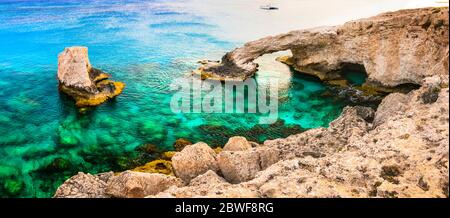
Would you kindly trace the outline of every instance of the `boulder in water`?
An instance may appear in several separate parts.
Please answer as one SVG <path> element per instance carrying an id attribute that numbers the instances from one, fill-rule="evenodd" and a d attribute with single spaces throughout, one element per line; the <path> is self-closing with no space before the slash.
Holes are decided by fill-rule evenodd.
<path id="1" fill-rule="evenodd" d="M 57 75 L 60 90 L 72 97 L 75 101 L 77 106 L 83 108 L 83 107 L 96 106 L 120 94 L 126 84 L 109 80 L 110 75 L 96 68 L 92 67 L 88 57 L 88 47 L 71 47 L 63 49 L 65 50 L 58 55 L 58 71 Z"/>

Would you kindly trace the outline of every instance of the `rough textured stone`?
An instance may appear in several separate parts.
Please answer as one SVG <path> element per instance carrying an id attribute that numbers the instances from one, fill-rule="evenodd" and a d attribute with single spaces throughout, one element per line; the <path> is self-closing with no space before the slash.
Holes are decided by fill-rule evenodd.
<path id="1" fill-rule="evenodd" d="M 174 177 L 156 173 L 146 173 L 129 171 L 125 171 L 116 176 L 113 177 L 108 181 L 106 189 L 106 194 L 113 197 L 126 198 L 131 198 L 144 197 L 148 195 L 156 194 L 163 191 L 171 186 L 178 186 L 182 183 L 180 180 Z"/>
<path id="2" fill-rule="evenodd" d="M 230 138 L 223 148 L 223 151 L 240 151 L 247 150 L 252 148 L 252 145 L 247 141 L 245 137 L 237 136 Z"/>
<path id="3" fill-rule="evenodd" d="M 203 142 L 200 142 L 195 144 L 186 146 L 182 151 L 175 154 L 172 158 L 172 163 L 174 171 L 176 176 L 182 179 L 183 181 L 188 182 L 192 179 L 199 175 L 203 174 L 209 170 L 218 171 L 218 167 L 216 159 L 216 154 L 213 149 Z"/>
<path id="4" fill-rule="evenodd" d="M 340 26 L 325 27 L 295 31 L 275 36 L 271 36 L 247 43 L 243 46 L 232 51 L 223 56 L 221 62 L 207 61 L 193 73 L 202 74 L 202 78 L 208 78 L 222 80 L 241 80 L 253 76 L 259 66 L 252 61 L 264 54 L 285 50 L 291 50 L 293 55 L 289 60 L 298 71 L 317 76 L 324 80 L 332 80 L 340 77 L 337 72 L 347 64 L 363 66 L 368 75 L 368 81 L 372 86 L 383 87 L 392 87 L 406 83 L 421 84 L 423 78 L 433 75 L 443 75 L 448 74 L 448 56 L 449 52 L 448 41 L 448 7 L 443 8 L 433 8 L 411 9 L 385 13 L 369 18 L 348 22 Z"/>
<path id="5" fill-rule="evenodd" d="M 95 92 L 96 90 L 94 81 L 92 81 L 89 73 L 92 68 L 89 60 L 87 47 L 71 47 L 64 49 L 64 51 L 58 55 L 58 69 L 57 76 L 58 74 L 58 79 L 62 85 L 69 86 L 80 89 L 84 90 L 87 92 Z"/>
<path id="6" fill-rule="evenodd" d="M 54 195 L 54 198 L 102 198 L 109 197 L 105 193 L 106 183 L 97 177 L 90 174 L 87 174 L 80 172 L 78 174 L 65 181 L 57 190 Z"/>
<path id="7" fill-rule="evenodd" d="M 181 187 L 172 187 L 163 192 L 153 196 L 148 196 L 151 197 L 165 198 L 172 197 L 205 197 L 203 196 L 212 197 L 222 197 L 231 198 L 240 197 L 253 198 L 258 197 L 257 190 L 252 188 L 245 188 L 233 185 L 229 183 L 223 178 L 218 175 L 213 171 L 210 170 L 205 173 L 193 179 L 187 186 Z"/>
<path id="8" fill-rule="evenodd" d="M 110 75 L 92 67 L 88 57 L 88 47 L 68 47 L 58 55 L 58 70 L 57 75 L 60 90 L 74 98 L 78 107 L 95 106 L 104 102 L 109 99 L 114 97 L 120 94 L 124 88 L 124 84 L 120 82 L 116 82 L 108 80 Z"/>
<path id="9" fill-rule="evenodd" d="M 277 149 L 275 149 L 264 147 L 257 147 L 253 149 L 251 148 L 244 151 L 223 151 L 218 154 L 217 161 L 220 169 L 225 179 L 231 183 L 238 183 L 246 181 L 253 179 L 256 174 L 257 173 L 262 170 L 279 161 L 279 153 Z"/>
<path id="10" fill-rule="evenodd" d="M 225 179 L 231 183 L 238 183 L 252 179 L 261 169 L 259 157 L 258 153 L 254 151 L 222 151 L 217 157 L 219 167 Z"/>
<path id="11" fill-rule="evenodd" d="M 103 181 L 103 182 L 107 183 L 111 177 L 112 178 L 114 176 L 114 172 L 110 171 L 108 172 L 107 172 L 96 174 L 96 177 Z"/>
<path id="12" fill-rule="evenodd" d="M 375 114 L 375 116 L 373 124 L 375 127 L 388 120 L 389 120 L 390 117 L 395 115 L 395 114 L 404 112 L 407 108 L 406 107 L 406 102 L 410 100 L 409 99 L 408 95 L 400 93 L 392 93 L 385 97 L 379 106 Z"/>

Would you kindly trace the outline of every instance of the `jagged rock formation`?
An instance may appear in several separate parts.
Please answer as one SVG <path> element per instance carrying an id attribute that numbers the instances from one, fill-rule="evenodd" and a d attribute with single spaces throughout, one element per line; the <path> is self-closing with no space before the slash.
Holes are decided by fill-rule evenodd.
<path id="1" fill-rule="evenodd" d="M 252 75 L 257 68 L 251 61 L 263 53 L 289 49 L 293 50 L 293 57 L 288 60 L 294 67 L 324 78 L 333 78 L 343 63 L 362 64 L 366 68 L 370 83 L 388 87 L 392 87 L 407 83 L 421 84 L 419 88 L 408 93 L 391 93 L 384 98 L 375 112 L 372 108 L 358 106 L 345 108 L 341 115 L 326 128 L 313 129 L 285 138 L 265 141 L 263 145 L 256 146 L 241 137 L 233 137 L 218 155 L 204 143 L 189 145 L 174 154 L 171 161 L 176 174 L 184 183 L 172 183 L 146 197 L 449 197 L 449 82 L 448 59 L 448 8 L 426 8 L 387 13 L 371 18 L 348 23 L 339 27 L 300 31 L 254 41 L 226 55 L 222 63 L 208 64 L 200 70 L 212 70 L 220 77 L 233 77 L 244 78 Z M 99 197 L 112 196 L 105 191 L 115 176 L 102 180 L 97 176 L 77 176 L 66 181 L 56 192 L 55 197 Z M 124 190 L 113 196 L 129 197 Z M 167 176 L 168 180 L 175 181 L 175 177 Z M 122 181 L 117 187 L 124 186 Z M 357 46 L 364 46 L 365 50 Z"/>
<path id="2" fill-rule="evenodd" d="M 234 178 L 228 175 L 229 171 L 223 170 L 217 174 L 211 171 L 195 178 L 185 187 L 172 187 L 152 197 L 353 197 L 448 197 L 449 155 L 448 145 L 449 141 L 449 129 L 448 78 L 433 77 L 424 83 L 425 87 L 407 94 L 394 93 L 383 100 L 383 105 L 398 104 L 401 110 L 391 110 L 386 107 L 381 107 L 373 114 L 370 108 L 358 107 L 347 107 L 339 118 L 332 122 L 329 128 L 313 129 L 284 139 L 268 140 L 260 147 L 241 152 L 235 161 L 226 163 L 227 167 L 238 169 L 233 172 Z M 271 157 L 280 161 L 254 172 L 245 169 L 258 167 L 256 158 L 248 158 L 260 148 L 271 152 Z M 438 96 L 433 103 L 424 103 L 430 94 L 428 88 L 433 86 L 434 93 Z M 398 98 L 406 98 L 410 100 L 398 102 Z M 370 120 L 377 120 L 376 125 Z M 236 178 L 246 178 L 243 180 L 236 180 Z M 381 118 L 388 116 L 389 120 Z"/>
<path id="3" fill-rule="evenodd" d="M 386 13 L 373 17 L 349 22 L 339 26 L 325 27 L 294 31 L 284 34 L 263 38 L 249 43 L 226 54 L 220 62 L 210 61 L 202 61 L 203 65 L 193 73 L 202 74 L 202 78 L 220 79 L 218 80 L 237 79 L 242 80 L 254 75 L 258 66 L 253 61 L 261 55 L 289 49 L 293 55 L 284 61 L 293 66 L 298 71 L 317 76 L 324 80 L 340 80 L 341 76 L 338 72 L 344 67 L 364 67 L 368 75 L 368 81 L 367 85 L 379 88 L 390 88 L 407 83 L 420 84 L 425 77 L 436 75 L 445 75 L 448 71 L 448 57 L 449 52 L 448 41 L 448 7 L 443 8 L 432 8 L 412 9 Z"/>
<path id="4" fill-rule="evenodd" d="M 88 47 L 70 47 L 63 49 L 65 50 L 58 55 L 58 71 L 57 75 L 60 90 L 74 98 L 78 107 L 82 107 L 95 106 L 100 104 L 111 98 L 115 97 L 121 93 L 125 85 L 121 82 L 109 81 L 110 75 L 92 67 L 88 57 Z"/>

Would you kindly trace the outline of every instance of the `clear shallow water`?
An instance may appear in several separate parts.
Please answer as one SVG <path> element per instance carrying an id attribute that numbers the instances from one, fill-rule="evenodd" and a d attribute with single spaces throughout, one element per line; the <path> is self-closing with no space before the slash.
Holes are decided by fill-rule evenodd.
<path id="1" fill-rule="evenodd" d="M 50 197 L 58 185 L 78 171 L 95 173 L 113 170 L 124 170 L 149 160 L 154 157 L 137 152 L 136 148 L 143 144 L 154 144 L 163 150 L 171 150 L 173 142 L 178 138 L 186 138 L 193 142 L 204 141 L 211 145 L 223 145 L 229 136 L 242 135 L 254 141 L 261 141 L 286 136 L 310 128 L 325 126 L 339 115 L 346 102 L 331 95 L 326 87 L 315 79 L 291 73 L 285 66 L 272 63 L 274 56 L 261 59 L 263 63 L 257 78 L 275 77 L 281 81 L 279 111 L 279 121 L 271 125 L 258 125 L 259 114 L 173 114 L 168 106 L 173 93 L 168 88 L 173 79 L 182 77 L 198 66 L 196 61 L 205 58 L 219 58 L 222 54 L 244 42 L 234 37 L 229 38 L 223 35 L 224 27 L 209 16 L 202 16 L 186 7 L 188 1 L 141 1 L 137 0 L 119 1 L 110 0 L 82 1 L 9 1 L 0 2 L 0 127 L 0 197 Z M 123 93 L 117 98 L 83 114 L 79 113 L 70 99 L 57 91 L 56 71 L 57 67 L 57 56 L 65 47 L 75 45 L 88 46 L 90 59 L 94 66 L 112 74 L 114 79 L 128 84 Z"/>

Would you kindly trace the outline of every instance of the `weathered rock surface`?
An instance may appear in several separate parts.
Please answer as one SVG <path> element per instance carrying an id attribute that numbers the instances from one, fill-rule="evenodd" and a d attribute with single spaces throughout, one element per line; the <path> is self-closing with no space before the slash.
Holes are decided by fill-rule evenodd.
<path id="1" fill-rule="evenodd" d="M 70 47 L 63 49 L 65 50 L 58 55 L 58 71 L 57 75 L 60 90 L 74 98 L 78 107 L 96 106 L 115 96 L 119 95 L 122 91 L 125 85 L 120 82 L 109 81 L 110 75 L 92 67 L 88 57 L 88 47 Z"/>
<path id="2" fill-rule="evenodd" d="M 172 187 L 163 192 L 161 192 L 156 195 L 150 196 L 153 197 L 163 198 L 174 197 L 182 198 L 189 197 L 221 197 L 232 198 L 241 197 L 254 198 L 259 196 L 257 189 L 253 189 L 245 188 L 228 183 L 227 181 L 218 175 L 213 171 L 210 170 L 203 174 L 193 179 L 187 186 L 176 188 L 177 187 Z"/>
<path id="3" fill-rule="evenodd" d="M 177 186 L 181 185 L 181 180 L 175 177 L 162 174 L 154 173 L 146 173 L 130 171 L 125 171 L 116 176 L 112 177 L 108 182 L 105 192 L 108 195 L 112 197 L 129 198 L 133 198 L 144 197 L 148 195 L 153 195 L 158 193 L 172 186 Z"/>
<path id="4" fill-rule="evenodd" d="M 216 154 L 213 149 L 203 142 L 201 142 L 191 145 L 187 145 L 182 151 L 175 154 L 172 158 L 172 163 L 174 171 L 176 176 L 182 179 L 183 181 L 188 182 L 192 179 L 210 170 L 218 172 L 218 167 L 216 159 Z"/>
<path id="5" fill-rule="evenodd" d="M 223 148 L 223 151 L 240 151 L 247 150 L 253 147 L 252 146 L 249 141 L 247 141 L 245 137 L 237 136 L 235 136 L 230 138 Z"/>
<path id="6" fill-rule="evenodd" d="M 54 195 L 55 198 L 102 198 L 109 197 L 105 193 L 106 186 L 106 182 L 99 178 L 90 174 L 86 174 L 81 172 L 66 181 L 59 187 Z"/>
<path id="7" fill-rule="evenodd" d="M 253 179 L 257 172 L 261 171 L 259 156 L 257 152 L 236 151 L 232 152 L 228 151 L 222 151 L 218 156 L 217 161 L 218 159 L 218 164 L 221 171 L 226 180 L 232 183 L 238 183 Z"/>
<path id="8" fill-rule="evenodd" d="M 241 150 L 235 151 L 224 150 L 218 154 L 217 159 L 218 165 L 222 174 L 226 180 L 232 183 L 238 183 L 247 181 L 254 178 L 258 172 L 279 161 L 279 152 L 275 150 L 265 147 L 258 147 L 254 149 L 250 147 L 245 150 Z"/>
<path id="9" fill-rule="evenodd" d="M 194 72 L 205 78 L 224 80 L 241 80 L 253 76 L 259 66 L 252 61 L 264 54 L 290 49 L 293 55 L 290 59 L 284 61 L 292 64 L 294 68 L 301 72 L 317 76 L 324 80 L 333 80 L 340 79 L 339 71 L 343 68 L 349 66 L 363 66 L 368 75 L 368 85 L 376 87 L 393 87 L 407 83 L 420 84 L 424 78 L 433 75 L 446 75 L 448 71 L 448 57 L 449 52 L 448 39 L 448 27 L 449 23 L 448 14 L 448 7 L 443 8 L 428 8 L 403 10 L 381 14 L 374 17 L 349 22 L 339 26 L 325 27 L 294 31 L 284 34 L 264 38 L 250 42 L 226 54 L 220 62 L 210 61 L 204 61 L 202 66 Z"/>

